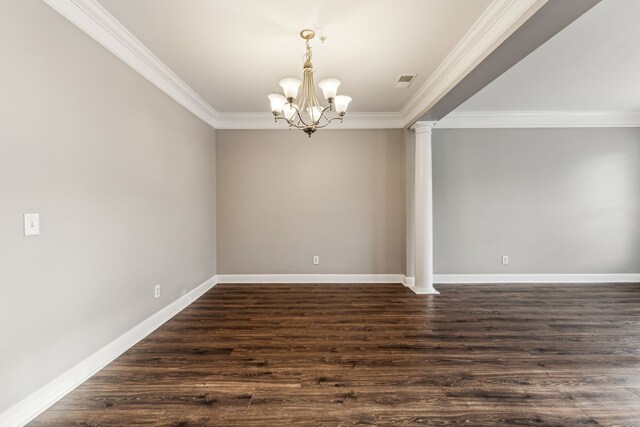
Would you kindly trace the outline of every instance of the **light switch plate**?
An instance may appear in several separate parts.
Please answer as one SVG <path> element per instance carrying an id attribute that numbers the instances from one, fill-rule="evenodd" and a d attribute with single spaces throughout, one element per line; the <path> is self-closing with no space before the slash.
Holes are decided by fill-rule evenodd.
<path id="1" fill-rule="evenodd" d="M 39 214 L 35 213 L 24 213 L 24 232 L 25 236 L 38 235 L 40 234 L 39 219 Z"/>

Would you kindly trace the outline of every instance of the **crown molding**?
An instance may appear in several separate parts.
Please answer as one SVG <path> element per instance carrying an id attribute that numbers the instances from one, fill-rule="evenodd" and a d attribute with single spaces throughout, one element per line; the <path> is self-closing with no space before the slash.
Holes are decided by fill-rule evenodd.
<path id="1" fill-rule="evenodd" d="M 95 0 L 43 0 L 50 6 L 98 42 L 180 104 L 215 129 L 218 112 L 214 109 L 160 60 Z"/>
<path id="2" fill-rule="evenodd" d="M 410 125 L 447 93 L 510 35 L 547 2 L 547 0 L 493 0 L 488 7 L 434 72 L 400 111 L 403 121 L 403 127 Z"/>
<path id="3" fill-rule="evenodd" d="M 275 123 L 270 113 L 219 113 L 173 72 L 95 0 L 43 0 L 49 5 L 97 41 L 168 95 L 205 122 L 216 129 L 287 129 L 283 123 Z M 444 95 L 527 19 L 548 1 L 546 0 L 494 0 L 425 83 L 407 103 L 400 112 L 349 113 L 344 123 L 336 128 L 347 129 L 374 129 L 405 128 Z M 472 112 L 452 112 L 434 126 L 439 129 L 472 128 L 551 128 L 584 127 L 640 127 L 640 111 L 598 111 L 592 112 L 570 111 L 478 111 Z"/>
<path id="4" fill-rule="evenodd" d="M 283 129 L 283 124 L 276 125 L 270 113 L 219 113 L 173 72 L 95 0 L 43 0 L 49 5 L 130 66 L 140 74 L 198 117 L 216 129 Z M 542 6 L 548 0 L 494 0 L 425 83 L 399 112 L 385 113 L 349 113 L 341 129 L 351 129 L 404 128 L 411 124 L 416 118 L 443 96 L 509 35 Z"/>
<path id="5" fill-rule="evenodd" d="M 284 130 L 288 129 L 287 125 L 281 121 L 275 122 L 272 113 L 252 112 L 254 113 L 219 113 L 216 124 L 216 129 L 263 129 Z M 399 113 L 362 113 L 355 112 L 351 113 L 347 113 L 343 123 L 338 123 L 334 129 L 379 129 L 402 128 L 403 121 Z"/>
<path id="6" fill-rule="evenodd" d="M 451 129 L 500 128 L 581 128 L 604 127 L 640 127 L 640 111 L 476 111 L 474 112 L 453 112 L 442 119 L 436 124 L 436 129 Z"/>

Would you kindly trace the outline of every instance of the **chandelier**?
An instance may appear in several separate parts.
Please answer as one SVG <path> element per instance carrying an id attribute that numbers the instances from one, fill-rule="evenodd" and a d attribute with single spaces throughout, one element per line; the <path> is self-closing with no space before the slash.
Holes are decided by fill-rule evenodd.
<path id="1" fill-rule="evenodd" d="M 292 78 L 285 78 L 279 82 L 284 92 L 284 96 L 279 94 L 272 94 L 268 95 L 271 105 L 271 109 L 276 122 L 280 120 L 285 120 L 290 128 L 302 129 L 310 137 L 318 129 L 323 128 L 336 119 L 342 123 L 351 97 L 343 95 L 336 95 L 337 90 L 341 83 L 338 79 L 331 78 L 320 81 L 319 86 L 322 90 L 328 106 L 321 105 L 316 96 L 314 84 L 312 58 L 312 49 L 309 41 L 314 38 L 315 32 L 309 29 L 303 29 L 299 35 L 306 40 L 306 49 L 303 68 L 303 80 Z M 299 87 L 302 86 L 300 97 L 298 98 Z M 328 113 L 333 111 L 335 106 L 334 114 Z"/>

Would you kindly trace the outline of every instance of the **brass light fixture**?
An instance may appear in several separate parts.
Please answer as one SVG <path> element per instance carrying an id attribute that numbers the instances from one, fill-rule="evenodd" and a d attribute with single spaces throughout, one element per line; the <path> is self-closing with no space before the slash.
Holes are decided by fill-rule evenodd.
<path id="1" fill-rule="evenodd" d="M 279 82 L 284 92 L 284 96 L 279 94 L 270 94 L 268 97 L 271 102 L 271 109 L 276 122 L 280 120 L 285 120 L 290 128 L 302 129 L 310 137 L 318 129 L 323 128 L 333 121 L 338 120 L 342 122 L 351 98 L 344 95 L 336 95 L 341 82 L 333 78 L 325 79 L 319 82 L 319 86 L 322 90 L 328 104 L 327 106 L 321 105 L 316 96 L 314 84 L 312 58 L 312 49 L 309 41 L 314 38 L 315 32 L 309 29 L 303 29 L 299 35 L 305 40 L 306 50 L 303 68 L 303 80 L 292 78 L 285 78 Z M 302 89 L 299 99 L 298 92 L 301 85 Z M 330 115 L 329 111 L 333 112 L 335 106 L 335 114 Z"/>

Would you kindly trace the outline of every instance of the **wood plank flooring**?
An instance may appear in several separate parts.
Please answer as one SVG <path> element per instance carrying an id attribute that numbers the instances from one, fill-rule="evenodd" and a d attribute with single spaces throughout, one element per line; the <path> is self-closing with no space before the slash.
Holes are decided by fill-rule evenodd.
<path id="1" fill-rule="evenodd" d="M 401 285 L 262 285 L 238 284 L 217 286 L 33 421 L 33 426 L 195 426 L 218 425 L 241 426 L 288 426 L 295 425 L 336 426 L 365 425 L 396 426 L 465 424 L 471 426 L 510 425 L 640 426 L 640 284 L 570 285 L 440 285 L 440 296 L 417 296 Z"/>

